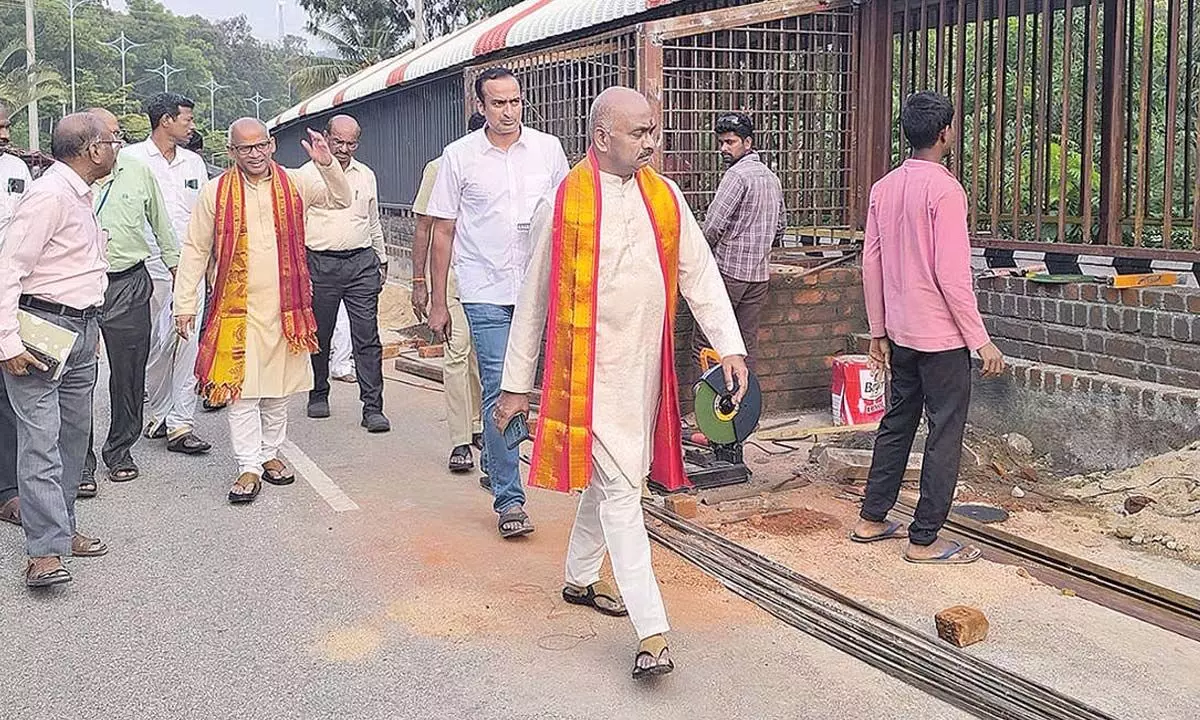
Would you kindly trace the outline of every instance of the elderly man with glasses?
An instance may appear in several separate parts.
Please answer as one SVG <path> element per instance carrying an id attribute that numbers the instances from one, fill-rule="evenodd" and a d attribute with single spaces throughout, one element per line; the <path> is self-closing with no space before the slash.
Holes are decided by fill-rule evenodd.
<path id="1" fill-rule="evenodd" d="M 146 164 L 121 152 L 111 174 L 95 183 L 92 189 L 97 218 L 108 237 L 108 284 L 100 324 L 110 370 L 109 384 L 111 418 L 107 438 L 101 452 L 112 482 L 127 482 L 139 477 L 139 469 L 130 451 L 142 431 L 146 368 L 150 352 L 153 281 L 145 263 L 152 255 L 143 229 L 149 226 L 164 263 L 173 274 L 179 259 L 179 251 L 169 212 L 154 175 Z M 95 478 L 96 458 L 90 440 L 79 491 L 82 497 L 95 496 L 97 488 Z M 114 152 L 124 143 L 117 117 L 108 111 L 99 108 L 90 110 L 114 137 Z"/>
<path id="2" fill-rule="evenodd" d="M 259 493 L 262 479 L 277 486 L 293 483 L 294 475 L 277 456 L 286 437 L 288 396 L 313 389 L 313 376 L 309 356 L 319 350 L 310 274 L 306 257 L 304 215 L 308 207 L 349 208 L 355 196 L 340 163 L 336 163 L 326 138 L 310 129 L 303 145 L 318 170 L 314 179 L 306 172 L 286 170 L 273 161 L 275 143 L 264 124 L 255 118 L 240 118 L 229 127 L 229 151 L 237 166 L 206 184 L 193 211 L 184 243 L 173 301 L 177 332 L 185 339 L 195 330 L 200 282 L 211 266 L 212 287 L 195 372 L 203 398 L 215 404 L 229 402 L 229 424 L 239 474 L 227 497 L 232 504 L 250 503 Z"/>
<path id="3" fill-rule="evenodd" d="M 113 172 L 118 142 L 100 119 L 89 113 L 68 114 L 56 125 L 51 142 L 55 163 L 32 185 L 15 208 L 0 255 L 0 422 L 15 427 L 19 496 L 0 507 L 4 520 L 20 522 L 25 532 L 27 561 L 25 583 L 34 588 L 69 582 L 73 577 L 63 564 L 62 556 L 95 557 L 108 551 L 103 542 L 77 532 L 75 501 L 91 425 L 93 392 L 97 371 L 96 349 L 100 335 L 98 321 L 109 281 L 105 239 L 94 214 L 92 184 Z"/>
<path id="4" fill-rule="evenodd" d="M 355 371 L 362 408 L 361 424 L 369 433 L 389 432 L 390 424 L 383 411 L 382 349 L 378 329 L 378 302 L 386 274 L 387 259 L 379 213 L 377 182 L 374 172 L 355 158 L 361 135 L 361 128 L 353 117 L 339 114 L 329 120 L 324 133 L 334 157 L 342 169 L 353 194 L 351 206 L 345 210 L 312 205 L 306 207 L 305 232 L 308 265 L 313 287 L 313 305 L 320 351 L 312 355 L 314 384 L 308 398 L 307 415 L 311 418 L 330 418 L 330 353 L 340 305 L 344 305 L 349 324 Z M 319 184 L 320 168 L 311 161 L 300 170 L 310 184 Z"/>

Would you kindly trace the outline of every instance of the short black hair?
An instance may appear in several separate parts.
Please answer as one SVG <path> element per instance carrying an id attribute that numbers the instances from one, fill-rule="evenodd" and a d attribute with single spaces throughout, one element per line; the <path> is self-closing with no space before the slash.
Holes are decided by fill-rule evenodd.
<path id="1" fill-rule="evenodd" d="M 743 139 L 752 138 L 754 134 L 754 127 L 752 122 L 748 116 L 739 112 L 731 112 L 722 115 L 718 118 L 714 126 L 714 132 L 718 135 L 730 132 L 734 133 Z"/>
<path id="2" fill-rule="evenodd" d="M 910 96 L 902 108 L 901 117 L 901 124 L 905 137 L 914 150 L 923 150 L 931 147 L 936 143 L 941 132 L 952 125 L 955 112 L 953 104 L 946 96 L 931 91 L 923 91 Z"/>
<path id="3" fill-rule="evenodd" d="M 468 120 L 467 126 L 468 132 L 474 132 L 483 128 L 486 124 L 486 119 L 484 115 L 478 112 L 474 112 Z"/>
<path id="4" fill-rule="evenodd" d="M 484 71 L 477 76 L 474 86 L 477 99 L 481 102 L 485 101 L 483 90 L 484 84 L 488 81 L 509 78 L 517 79 L 512 71 L 504 67 L 493 67 Z"/>
<path id="5" fill-rule="evenodd" d="M 177 93 L 164 92 L 155 94 L 145 102 L 145 112 L 148 117 L 152 131 L 159 126 L 160 121 L 165 115 L 173 119 L 177 118 L 181 108 L 195 109 L 195 102 L 189 98 Z"/>

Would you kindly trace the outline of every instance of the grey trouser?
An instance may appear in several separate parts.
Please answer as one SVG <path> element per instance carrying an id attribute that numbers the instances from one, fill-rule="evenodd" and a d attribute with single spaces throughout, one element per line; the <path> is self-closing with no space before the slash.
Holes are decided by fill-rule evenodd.
<path id="1" fill-rule="evenodd" d="M 37 310 L 28 311 L 79 335 L 59 379 L 34 371 L 24 377 L 3 373 L 3 385 L 15 417 L 17 446 L 17 473 L 27 554 L 32 557 L 70 555 L 75 527 L 75 499 L 88 445 L 92 418 L 92 394 L 97 374 L 96 352 L 99 340 L 99 327 L 96 319 L 77 319 Z"/>

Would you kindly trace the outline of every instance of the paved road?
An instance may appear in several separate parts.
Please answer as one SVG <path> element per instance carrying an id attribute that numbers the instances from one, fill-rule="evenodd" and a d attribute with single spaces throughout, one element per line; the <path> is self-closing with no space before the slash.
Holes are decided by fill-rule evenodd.
<path id="1" fill-rule="evenodd" d="M 23 559 L 19 530 L 0 526 L 0 607 L 5 625 L 0 662 L 0 718 L 129 720 L 206 719 L 584 718 L 951 719 L 965 715 L 780 623 L 739 600 L 687 565 L 656 547 L 656 564 L 675 631 L 672 636 L 678 671 L 660 681 L 635 685 L 628 676 L 634 638 L 627 620 L 607 618 L 562 603 L 557 597 L 573 502 L 565 496 L 532 490 L 530 506 L 539 530 L 526 540 L 509 544 L 497 538 L 489 499 L 475 479 L 447 474 L 443 396 L 412 379 L 388 382 L 386 400 L 394 431 L 371 437 L 358 426 L 357 389 L 335 383 L 332 419 L 306 420 L 301 398 L 291 408 L 291 459 L 305 474 L 290 488 L 267 486 L 252 507 L 230 507 L 224 500 L 234 470 L 223 414 L 203 414 L 199 430 L 217 446 L 207 458 L 172 456 L 158 443 L 138 443 L 143 478 L 123 486 L 102 482 L 100 497 L 80 504 L 81 529 L 105 538 L 112 551 L 105 558 L 70 561 L 76 582 L 49 592 L 31 593 L 20 583 Z M 999 609 L 997 637 L 978 652 L 1129 718 L 1195 718 L 1194 645 L 1091 606 L 1061 607 L 1042 594 Z M 922 622 L 919 597 L 886 608 L 912 624 Z M 1113 668 L 1124 682 L 1095 682 Z M 106 391 L 99 390 L 97 413 L 104 418 Z"/>
<path id="2" fill-rule="evenodd" d="M 267 487 L 251 507 L 231 507 L 223 499 L 234 470 L 223 415 L 204 414 L 199 430 L 217 446 L 207 458 L 182 459 L 145 440 L 135 450 L 143 468 L 140 480 L 119 486 L 102 481 L 100 496 L 80 505 L 81 529 L 103 536 L 112 550 L 106 558 L 70 561 L 75 583 L 36 594 L 23 588 L 20 532 L 0 527 L 0 604 L 5 624 L 0 675 L 7 678 L 1 717 L 135 720 L 177 718 L 584 718 L 588 717 L 957 718 L 959 713 L 851 659 L 776 623 L 664 553 L 658 560 L 673 620 L 678 672 L 654 684 L 634 684 L 628 676 L 633 637 L 628 622 L 587 613 L 555 599 L 572 505 L 568 498 L 537 491 L 530 503 L 540 529 L 524 543 L 503 543 L 495 534 L 489 499 L 470 478 L 446 474 L 443 395 L 390 381 L 385 399 L 395 428 L 390 435 L 370 436 L 359 428 L 355 390 L 335 383 L 334 418 L 319 422 L 306 420 L 300 400 L 292 407 L 291 439 L 320 469 L 359 509 L 338 512 L 303 478 L 288 488 Z M 97 412 L 104 418 L 104 390 L 99 390 Z"/>

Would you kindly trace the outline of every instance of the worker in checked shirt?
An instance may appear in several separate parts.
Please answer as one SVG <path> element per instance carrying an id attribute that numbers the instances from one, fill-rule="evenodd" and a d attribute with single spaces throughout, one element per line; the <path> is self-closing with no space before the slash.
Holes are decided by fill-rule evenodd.
<path id="1" fill-rule="evenodd" d="M 770 249 L 783 238 L 785 227 L 785 212 L 780 179 L 760 159 L 754 148 L 754 129 L 750 118 L 741 113 L 728 113 L 719 118 L 714 128 L 723 160 L 729 166 L 708 209 L 703 230 L 708 243 L 713 249 L 718 268 L 726 286 L 748 354 L 746 363 L 753 371 L 757 352 L 757 334 L 768 291 Z M 697 327 L 693 339 L 693 348 L 696 356 L 710 344 Z"/>

